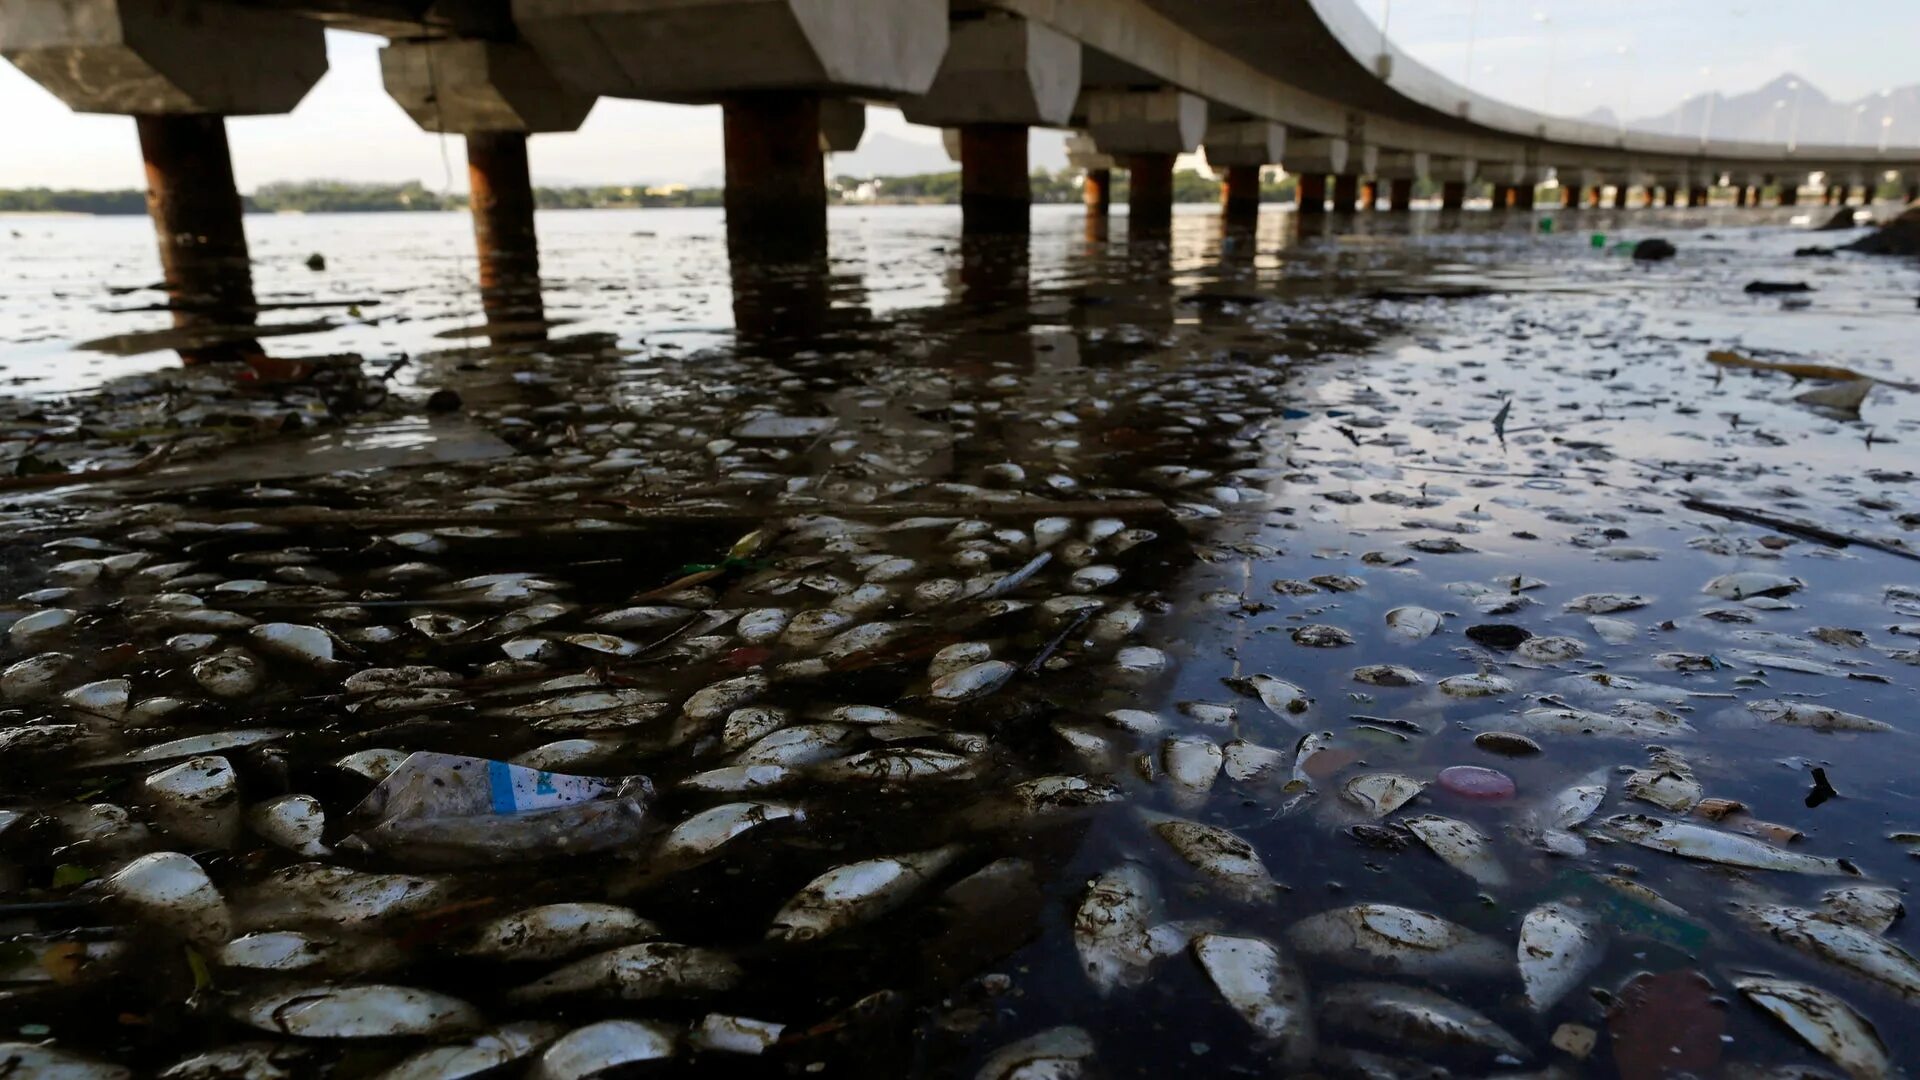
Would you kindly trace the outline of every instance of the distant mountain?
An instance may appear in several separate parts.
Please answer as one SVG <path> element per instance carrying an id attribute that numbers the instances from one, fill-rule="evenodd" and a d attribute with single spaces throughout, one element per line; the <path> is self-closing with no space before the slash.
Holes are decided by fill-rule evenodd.
<path id="1" fill-rule="evenodd" d="M 1888 145 L 1920 146 L 1920 83 L 1850 101 L 1835 101 L 1801 77 L 1788 72 L 1752 91 L 1730 95 L 1717 92 L 1692 96 L 1670 111 L 1629 121 L 1628 127 L 1655 133 L 1700 136 L 1704 123 L 1709 138 L 1817 144 L 1875 146 L 1881 143 L 1883 118 L 1892 118 L 1885 130 Z"/>
<path id="2" fill-rule="evenodd" d="M 957 168 L 937 139 L 938 131 L 929 131 L 937 137 L 934 142 L 926 143 L 869 131 L 863 138 L 857 150 L 831 155 L 827 163 L 830 175 L 858 177 L 914 175 L 949 171 Z"/>
<path id="3" fill-rule="evenodd" d="M 1608 107 L 1602 106 L 1580 115 L 1575 118 L 1581 121 L 1600 125 L 1617 127 L 1619 123 L 1618 115 Z"/>

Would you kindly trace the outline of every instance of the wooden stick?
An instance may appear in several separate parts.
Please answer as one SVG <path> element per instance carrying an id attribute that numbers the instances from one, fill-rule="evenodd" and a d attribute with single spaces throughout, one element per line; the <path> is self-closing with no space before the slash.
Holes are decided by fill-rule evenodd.
<path id="1" fill-rule="evenodd" d="M 457 510 L 394 511 L 367 508 L 269 507 L 223 511 L 194 516 L 208 522 L 243 521 L 267 525 L 351 529 L 427 528 L 476 525 L 508 527 L 592 520 L 626 524 L 671 524 L 702 521 L 731 522 L 818 515 L 865 519 L 898 520 L 916 517 L 959 518 L 1141 516 L 1164 516 L 1168 507 L 1159 499 L 1147 498 L 1073 502 L 1039 501 L 977 505 L 935 504 L 783 506 L 670 505 L 584 506 L 552 510 L 469 511 Z"/>
<path id="2" fill-rule="evenodd" d="M 1699 499 L 1690 498 L 1683 501 L 1683 506 L 1690 510 L 1761 526 L 1834 547 L 1845 547 L 1854 544 L 1920 562 L 1920 554 L 1895 541 L 1883 540 L 1863 534 L 1834 530 L 1805 519 L 1772 514 L 1762 511 Z"/>

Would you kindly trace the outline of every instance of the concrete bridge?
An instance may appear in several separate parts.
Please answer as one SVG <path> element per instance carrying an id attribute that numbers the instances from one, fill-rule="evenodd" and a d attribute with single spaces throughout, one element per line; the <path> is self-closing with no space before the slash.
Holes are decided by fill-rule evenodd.
<path id="1" fill-rule="evenodd" d="M 1029 215 L 1028 127 L 1075 128 L 1070 157 L 1085 170 L 1089 214 L 1106 213 L 1111 168 L 1130 171 L 1129 230 L 1149 233 L 1170 223 L 1174 157 L 1199 148 L 1224 176 L 1223 209 L 1230 221 L 1257 213 L 1260 167 L 1279 164 L 1298 177 L 1300 214 L 1373 209 L 1384 184 L 1391 211 L 1406 211 L 1417 178 L 1440 183 L 1442 209 L 1460 209 L 1472 181 L 1492 183 L 1496 210 L 1531 210 L 1539 184 L 1551 175 L 1568 206 L 1611 189 L 1616 207 L 1641 188 L 1643 205 L 1703 205 L 1711 188 L 1731 188 L 1739 206 L 1771 187 L 1791 205 L 1817 174 L 1822 201 L 1843 203 L 1897 172 L 1911 199 L 1920 193 L 1920 150 L 1725 142 L 1632 132 L 1539 114 L 1472 94 L 1397 50 L 1351 0 L 0 0 L 0 52 L 77 111 L 134 115 L 177 324 L 250 323 L 254 302 L 223 117 L 289 112 L 326 70 L 323 27 L 380 34 L 385 87 L 422 128 L 466 136 L 483 298 L 490 321 L 537 320 L 541 311 L 527 137 L 577 128 L 599 95 L 722 105 L 728 238 L 735 251 L 758 258 L 806 258 L 825 249 L 827 224 L 822 152 L 858 145 L 867 102 L 895 103 L 909 120 L 949 128 L 962 168 L 964 229 L 974 233 L 1024 232 Z"/>

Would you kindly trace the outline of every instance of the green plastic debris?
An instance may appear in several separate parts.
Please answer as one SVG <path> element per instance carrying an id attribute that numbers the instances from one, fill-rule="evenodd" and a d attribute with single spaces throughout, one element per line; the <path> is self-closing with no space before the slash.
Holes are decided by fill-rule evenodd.
<path id="1" fill-rule="evenodd" d="M 1607 243 L 1607 239 L 1605 233 L 1592 233 L 1590 239 L 1590 246 L 1595 249 L 1604 249 Z"/>
<path id="2" fill-rule="evenodd" d="M 1542 217 L 1539 222 L 1539 231 L 1543 233 L 1551 233 L 1554 231 L 1555 223 L 1554 219 L 1550 217 Z"/>

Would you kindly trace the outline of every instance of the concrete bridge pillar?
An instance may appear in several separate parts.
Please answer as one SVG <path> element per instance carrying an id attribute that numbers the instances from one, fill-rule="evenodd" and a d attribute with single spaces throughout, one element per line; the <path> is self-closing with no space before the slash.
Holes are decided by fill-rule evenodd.
<path id="1" fill-rule="evenodd" d="M 1104 219 L 1109 213 L 1111 202 L 1111 171 L 1116 163 L 1111 156 L 1100 152 L 1090 136 L 1078 132 L 1066 140 L 1067 157 L 1070 166 L 1084 170 L 1082 190 L 1084 202 L 1090 219 L 1097 218 Z"/>
<path id="2" fill-rule="evenodd" d="M 1678 198 L 1681 187 L 1681 182 L 1677 180 L 1668 180 L 1661 183 L 1662 205 L 1668 208 L 1672 208 L 1678 206 Z"/>
<path id="3" fill-rule="evenodd" d="M 1287 131 L 1283 125 L 1262 121 L 1227 121 L 1212 123 L 1207 127 L 1203 140 L 1204 153 L 1210 166 L 1225 172 L 1222 194 L 1223 212 L 1230 223 L 1246 224 L 1257 220 L 1260 198 L 1260 171 L 1263 166 L 1281 162 L 1286 155 Z"/>
<path id="4" fill-rule="evenodd" d="M 1560 204 L 1563 209 L 1574 209 L 1578 207 L 1580 191 L 1577 185 L 1569 183 L 1563 183 L 1560 187 Z"/>
<path id="5" fill-rule="evenodd" d="M 1342 138 L 1320 136 L 1290 137 L 1285 148 L 1284 165 L 1287 171 L 1299 177 L 1297 211 L 1302 214 L 1324 213 L 1327 208 L 1327 176 L 1348 173 L 1351 154 L 1348 141 Z"/>
<path id="6" fill-rule="evenodd" d="M 1088 90 L 1080 94 L 1089 132 L 1100 149 L 1124 161 L 1129 171 L 1129 233 L 1154 232 L 1170 227 L 1172 215 L 1172 175 L 1174 158 L 1199 146 L 1207 124 L 1207 101 L 1175 88 L 1148 90 Z"/>
<path id="7" fill-rule="evenodd" d="M 1739 208 L 1744 208 L 1748 206 L 1749 193 L 1750 187 L 1744 183 L 1735 183 L 1734 188 L 1735 206 Z"/>
<path id="8" fill-rule="evenodd" d="M 736 0 L 726 3 L 661 0 L 511 0 L 512 25 L 558 78 L 583 94 L 684 102 L 716 102 L 722 105 L 726 170 L 727 235 L 733 251 L 782 259 L 806 259 L 825 250 L 827 201 L 822 153 L 822 98 L 872 96 L 891 98 L 928 93 L 948 47 L 948 6 L 945 0 Z"/>
<path id="9" fill-rule="evenodd" d="M 1304 215 L 1308 214 L 1317 215 L 1326 213 L 1327 176 L 1323 173 L 1298 174 L 1296 182 L 1296 212 Z"/>
<path id="10" fill-rule="evenodd" d="M 1391 212 L 1398 214 L 1410 212 L 1415 182 L 1413 177 L 1402 177 L 1390 180 Z"/>
<path id="11" fill-rule="evenodd" d="M 326 70 L 324 38 L 318 22 L 232 4 L 183 0 L 6 0 L 0 7 L 0 53 L 75 111 L 134 116 L 148 183 L 148 198 L 174 324 L 182 329 L 204 328 L 223 342 L 180 349 L 186 363 L 261 356 L 257 342 L 215 328 L 246 327 L 256 320 L 248 251 L 223 117 L 290 112 Z"/>
<path id="12" fill-rule="evenodd" d="M 1797 176 L 1784 177 L 1778 182 L 1777 191 L 1777 204 L 1783 207 L 1792 207 L 1798 205 L 1800 184 L 1802 180 Z"/>
<path id="13" fill-rule="evenodd" d="M 1615 187 L 1612 205 L 1614 209 L 1625 209 L 1629 206 L 1630 188 L 1630 180 L 1623 179 Z"/>
<path id="14" fill-rule="evenodd" d="M 1335 174 L 1332 195 L 1332 209 L 1335 213 L 1351 214 L 1356 212 L 1359 192 L 1359 176 L 1351 173 Z"/>
<path id="15" fill-rule="evenodd" d="M 562 85 L 525 44 L 476 40 L 396 41 L 381 50 L 382 80 L 390 95 L 423 130 L 465 135 L 482 305 L 490 325 L 528 327 L 517 337 L 540 338 L 545 332 L 530 327 L 544 318 L 527 142 L 530 133 L 573 131 L 583 122 L 596 99 Z"/>
<path id="16" fill-rule="evenodd" d="M 1905 191 L 1905 202 L 1908 204 L 1920 203 L 1920 180 L 1912 180 L 1907 183 Z"/>
<path id="17" fill-rule="evenodd" d="M 1432 160 L 1425 152 L 1391 151 L 1379 151 L 1376 162 L 1376 176 L 1388 184 L 1392 213 L 1409 212 L 1415 181 L 1433 175 Z"/>
<path id="18" fill-rule="evenodd" d="M 1081 82 L 1081 48 L 1078 42 L 1049 27 L 1013 16 L 993 12 L 950 24 L 949 47 L 926 94 L 901 101 L 901 112 L 910 122 L 960 129 L 961 145 L 963 231 L 971 233 L 1026 233 L 1030 227 L 1031 183 L 1028 168 L 1027 127 L 1065 125 L 1073 110 Z"/>
<path id="19" fill-rule="evenodd" d="M 1686 206 L 1690 208 L 1698 208 L 1707 206 L 1709 201 L 1709 192 L 1707 187 L 1702 185 L 1694 185 L 1687 188 Z"/>
<path id="20" fill-rule="evenodd" d="M 1533 183 L 1528 182 L 1517 185 L 1513 188 L 1512 208 L 1529 212 L 1536 208 L 1536 188 Z"/>
<path id="21" fill-rule="evenodd" d="M 1370 177 L 1361 177 L 1356 204 L 1357 209 L 1369 211 L 1378 210 L 1379 192 L 1378 181 Z"/>
<path id="22" fill-rule="evenodd" d="M 1463 180 L 1444 180 L 1442 184 L 1441 210 L 1461 210 L 1464 206 L 1467 186 L 1467 182 Z"/>

